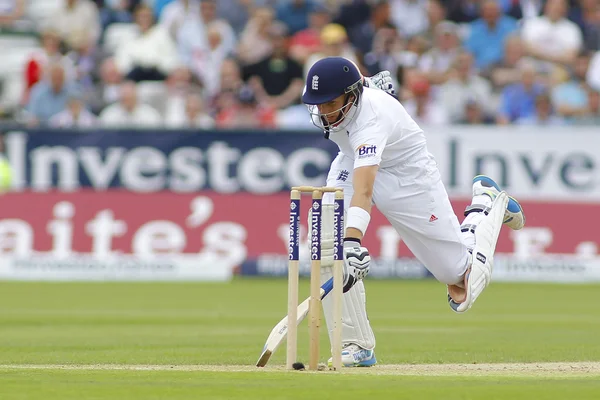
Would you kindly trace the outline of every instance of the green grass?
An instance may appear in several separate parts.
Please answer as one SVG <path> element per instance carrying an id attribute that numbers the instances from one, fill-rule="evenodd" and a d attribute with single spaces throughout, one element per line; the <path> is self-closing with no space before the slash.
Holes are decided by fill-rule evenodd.
<path id="1" fill-rule="evenodd" d="M 600 392 L 600 381 L 588 379 L 555 380 L 480 378 L 461 378 L 403 377 L 402 379 L 378 376 L 369 376 L 365 379 L 357 379 L 356 375 L 335 377 L 331 375 L 273 374 L 240 373 L 142 372 L 119 373 L 112 371 L 100 371 L 91 375 L 81 371 L 65 373 L 60 371 L 27 373 L 11 371 L 0 376 L 0 391 L 12 392 L 10 399 L 19 400 L 41 399 L 50 400 L 79 399 L 287 399 L 296 400 L 317 399 L 439 399 L 450 400 L 479 399 L 494 400 L 517 399 L 597 399 Z"/>
<path id="2" fill-rule="evenodd" d="M 80 283 L 0 283 L 0 365 L 10 365 L 0 368 L 0 400 L 25 399 L 253 399 L 276 398 L 303 399 L 316 394 L 323 398 L 364 398 L 371 394 L 383 399 L 560 399 L 568 394 L 573 398 L 600 398 L 600 377 L 582 374 L 575 376 L 562 374 L 521 377 L 509 376 L 461 376 L 457 377 L 372 375 L 374 369 L 356 374 L 318 374 L 294 372 L 248 372 L 16 369 L 17 365 L 41 364 L 254 365 L 270 328 L 285 315 L 287 287 L 284 280 L 236 280 L 228 284 Z M 377 339 L 376 353 L 380 364 L 463 363 L 503 363 L 600 361 L 600 308 L 597 301 L 600 285 L 564 285 L 492 284 L 469 312 L 463 315 L 454 314 L 445 302 L 445 286 L 433 281 L 367 281 L 367 308 Z M 306 362 L 308 351 L 307 331 L 305 322 L 300 329 L 299 359 Z M 282 346 L 269 364 L 284 364 L 285 350 Z M 322 361 L 326 360 L 327 336 L 322 332 Z M 302 299 L 308 295 L 308 284 L 302 281 Z"/>

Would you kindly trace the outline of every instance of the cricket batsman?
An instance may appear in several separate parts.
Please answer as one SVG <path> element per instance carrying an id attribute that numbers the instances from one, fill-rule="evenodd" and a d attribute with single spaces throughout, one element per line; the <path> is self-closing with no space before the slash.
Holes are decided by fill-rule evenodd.
<path id="1" fill-rule="evenodd" d="M 473 196 L 471 204 L 465 209 L 462 225 L 454 213 L 434 158 L 428 151 L 425 135 L 398 100 L 391 96 L 393 88 L 386 88 L 381 81 L 375 82 L 363 77 L 354 63 L 340 56 L 320 59 L 309 71 L 302 99 L 307 106 L 313 123 L 324 131 L 325 137 L 337 143 L 339 151 L 329 170 L 326 185 L 344 188 L 346 220 L 344 243 L 344 279 L 342 351 L 342 364 L 347 367 L 376 365 L 375 337 L 367 317 L 365 288 L 362 279 L 368 274 L 371 257 L 361 242 L 368 230 L 372 206 L 376 205 L 419 261 L 441 282 L 447 285 L 447 299 L 452 310 L 458 313 L 466 312 L 490 282 L 497 239 L 503 223 L 513 230 L 521 229 L 525 222 L 522 207 L 489 177 L 480 175 L 473 178 Z M 324 225 L 333 221 L 333 196 L 327 192 L 323 200 L 322 276 L 323 283 L 332 276 L 333 254 L 333 229 Z M 324 314 L 331 337 L 333 327 L 331 298 L 323 299 Z"/>

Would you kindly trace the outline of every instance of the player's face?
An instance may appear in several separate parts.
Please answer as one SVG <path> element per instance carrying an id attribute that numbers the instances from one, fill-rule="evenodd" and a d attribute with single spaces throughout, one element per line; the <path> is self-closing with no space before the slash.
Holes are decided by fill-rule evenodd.
<path id="1" fill-rule="evenodd" d="M 327 121 L 329 124 L 333 124 L 337 122 L 340 118 L 341 113 L 346 111 L 343 109 L 351 103 L 346 104 L 345 100 L 346 95 L 342 95 L 331 101 L 317 106 L 319 111 Z"/>

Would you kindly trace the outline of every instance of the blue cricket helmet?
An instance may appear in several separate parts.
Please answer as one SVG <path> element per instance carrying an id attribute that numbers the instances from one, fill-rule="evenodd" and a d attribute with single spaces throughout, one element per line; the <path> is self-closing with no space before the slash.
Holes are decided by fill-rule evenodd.
<path id="1" fill-rule="evenodd" d="M 355 64 L 351 61 L 342 57 L 329 57 L 317 61 L 310 69 L 307 76 L 305 90 L 302 96 L 303 103 L 310 105 L 317 105 L 329 102 L 341 95 L 352 92 L 362 85 L 362 76 Z"/>
<path id="2" fill-rule="evenodd" d="M 357 66 L 350 60 L 340 57 L 328 57 L 318 61 L 310 68 L 301 101 L 307 106 L 313 125 L 325 130 L 327 138 L 329 133 L 345 129 L 357 115 L 360 98 L 363 92 L 363 78 Z M 322 105 L 331 101 L 345 94 L 343 105 L 337 109 L 327 113 L 321 112 Z"/>

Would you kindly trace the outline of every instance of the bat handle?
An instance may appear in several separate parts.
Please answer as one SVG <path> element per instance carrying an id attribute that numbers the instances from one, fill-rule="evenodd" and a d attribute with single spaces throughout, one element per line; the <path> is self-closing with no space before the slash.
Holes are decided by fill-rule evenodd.
<path id="1" fill-rule="evenodd" d="M 321 286 L 321 288 L 323 291 L 323 293 L 321 295 L 321 300 L 329 294 L 333 288 L 333 278 L 331 278 Z"/>

